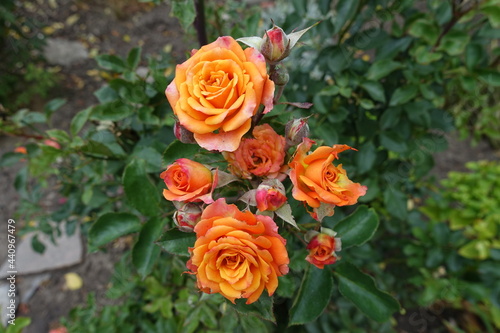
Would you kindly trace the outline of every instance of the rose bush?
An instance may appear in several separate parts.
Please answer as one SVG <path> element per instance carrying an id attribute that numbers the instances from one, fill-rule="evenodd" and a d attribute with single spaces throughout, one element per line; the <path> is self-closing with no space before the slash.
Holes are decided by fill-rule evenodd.
<path id="1" fill-rule="evenodd" d="M 332 162 L 337 159 L 340 152 L 350 149 L 354 149 L 346 145 L 335 145 L 331 147 L 324 146 L 318 147 L 315 151 L 307 155 L 315 141 L 308 138 L 304 138 L 303 142 L 298 146 L 293 159 L 289 164 L 291 169 L 290 174 L 290 178 L 293 184 L 293 197 L 297 200 L 306 202 L 311 207 L 315 209 L 319 208 L 322 203 L 331 206 L 339 206 L 352 205 L 357 203 L 358 198 L 366 193 L 367 187 L 357 183 L 353 183 L 347 176 L 346 171 L 342 168 L 342 164 L 335 166 Z M 332 209 L 329 215 L 334 214 Z"/>
<path id="2" fill-rule="evenodd" d="M 213 202 L 212 195 L 212 191 L 215 189 L 218 179 L 216 171 L 213 175 L 209 169 L 200 163 L 184 158 L 178 160 L 166 168 L 168 169 L 159 175 L 163 179 L 168 189 L 163 189 L 163 196 L 170 201 L 195 202 L 203 202 L 208 204 Z"/>
<path id="3" fill-rule="evenodd" d="M 229 163 L 229 168 L 232 173 L 240 178 L 249 179 L 253 176 L 273 178 L 279 177 L 280 173 L 286 170 L 283 167 L 285 155 L 285 141 L 284 137 L 277 134 L 269 124 L 264 124 L 255 127 L 252 133 L 255 138 L 244 138 L 241 143 L 240 147 L 234 152 L 224 152 L 223 156 Z"/>
<path id="4" fill-rule="evenodd" d="M 234 303 L 237 298 L 247 298 L 246 304 L 256 302 L 265 288 L 271 297 L 278 285 L 278 277 L 287 273 L 289 260 L 285 246 L 286 240 L 278 234 L 278 227 L 270 217 L 259 215 L 255 215 L 249 211 L 242 212 L 234 205 L 228 205 L 222 197 L 204 209 L 201 219 L 194 229 L 197 238 L 194 247 L 190 248 L 191 257 L 187 264 L 192 273 L 196 274 L 198 287 L 206 293 L 219 293 Z"/>
<path id="5" fill-rule="evenodd" d="M 175 78 L 168 86 L 165 93 L 170 104 L 181 125 L 194 134 L 194 138 L 199 145 L 207 150 L 232 151 L 238 149 L 242 136 L 250 130 L 252 121 L 251 117 L 257 114 L 261 103 L 265 106 L 263 113 L 269 112 L 273 107 L 274 84 L 268 77 L 265 60 L 260 52 L 253 48 L 244 49 L 230 36 L 219 37 L 215 42 L 193 51 L 191 58 L 182 64 L 177 65 Z"/>

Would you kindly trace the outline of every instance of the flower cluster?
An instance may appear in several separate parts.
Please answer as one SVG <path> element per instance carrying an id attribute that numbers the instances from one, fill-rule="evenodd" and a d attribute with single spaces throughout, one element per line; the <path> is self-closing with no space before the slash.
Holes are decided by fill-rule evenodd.
<path id="1" fill-rule="evenodd" d="M 245 298 L 247 304 L 256 302 L 265 289 L 271 297 L 278 285 L 278 277 L 287 274 L 289 261 L 285 240 L 279 233 L 280 228 L 295 228 L 294 234 L 305 234 L 309 255 L 304 259 L 321 269 L 337 260 L 336 251 L 340 251 L 340 241 L 332 230 L 321 227 L 321 219 L 334 214 L 334 207 L 356 204 L 359 197 L 366 193 L 367 188 L 350 180 L 341 164 L 335 163 L 341 152 L 355 149 L 346 145 L 322 146 L 312 149 L 315 142 L 308 138 L 309 128 L 307 118 L 291 119 L 286 125 L 283 135 L 277 134 L 272 122 L 262 117 L 272 110 L 281 93 L 285 81 L 279 80 L 283 67 L 280 62 L 287 57 L 299 38 L 310 28 L 288 35 L 280 28 L 275 26 L 262 37 L 243 38 L 238 40 L 250 46 L 244 49 L 231 37 L 220 37 L 214 42 L 193 51 L 189 59 L 176 67 L 175 78 L 168 86 L 165 93 L 177 119 L 174 131 L 180 142 L 195 144 L 206 150 L 205 156 L 220 153 L 219 158 L 205 164 L 186 158 L 177 159 L 159 176 L 165 181 L 164 198 L 174 203 L 177 210 L 172 218 L 180 230 L 197 234 L 194 246 L 189 248 L 190 258 L 186 265 L 190 274 L 196 275 L 198 288 L 205 293 L 219 293 L 234 303 L 236 299 Z M 295 222 L 284 182 L 291 184 L 291 196 L 305 205 L 315 223 L 315 230 L 309 230 Z M 278 229 L 277 220 L 286 222 Z"/>

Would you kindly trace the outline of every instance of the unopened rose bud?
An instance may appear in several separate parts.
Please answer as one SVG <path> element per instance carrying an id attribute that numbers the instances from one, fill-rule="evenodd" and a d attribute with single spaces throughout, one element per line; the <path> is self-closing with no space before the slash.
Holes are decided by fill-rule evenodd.
<path id="1" fill-rule="evenodd" d="M 174 213 L 173 219 L 179 230 L 185 232 L 193 232 L 195 225 L 199 222 L 201 218 L 202 210 L 200 206 L 196 204 L 190 203 L 185 203 L 179 210 Z"/>
<path id="2" fill-rule="evenodd" d="M 310 231 L 306 234 L 305 239 L 308 243 L 307 248 L 309 250 L 309 254 L 306 258 L 307 261 L 312 264 L 321 269 L 326 265 L 332 264 L 336 262 L 337 258 L 336 252 L 341 251 L 341 242 L 340 238 L 336 238 L 336 232 L 327 228 L 321 228 L 321 232 L 314 231 Z"/>
<path id="3" fill-rule="evenodd" d="M 268 180 L 259 185 L 259 187 L 257 188 L 255 197 L 258 210 L 262 212 L 263 211 L 275 211 L 281 207 L 287 202 L 287 198 L 285 194 L 285 190 L 283 185 L 278 180 L 274 179 L 272 180 Z"/>
<path id="4" fill-rule="evenodd" d="M 191 144 L 196 143 L 195 139 L 194 138 L 194 134 L 188 130 L 177 121 L 174 125 L 174 134 L 177 139 L 183 143 L 187 144 Z"/>
<path id="5" fill-rule="evenodd" d="M 267 30 L 263 38 L 261 52 L 265 57 L 267 62 L 271 64 L 275 64 L 287 57 L 290 53 L 290 41 L 288 37 L 285 33 L 281 28 L 277 26 L 273 26 L 273 29 Z"/>
<path id="6" fill-rule="evenodd" d="M 51 139 L 46 139 L 43 141 L 43 145 L 44 143 L 45 145 L 50 146 L 56 149 L 61 149 L 61 147 L 59 143 L 58 142 Z"/>
<path id="7" fill-rule="evenodd" d="M 270 74 L 270 79 L 274 82 L 276 86 L 284 86 L 288 83 L 289 79 L 289 75 L 287 69 L 282 65 L 276 65 L 274 69 Z"/>
<path id="8" fill-rule="evenodd" d="M 309 136 L 309 127 L 307 123 L 308 118 L 301 118 L 297 119 L 293 119 L 288 122 L 285 127 L 285 135 L 286 143 L 288 147 L 297 145 L 302 142 L 303 138 Z"/>

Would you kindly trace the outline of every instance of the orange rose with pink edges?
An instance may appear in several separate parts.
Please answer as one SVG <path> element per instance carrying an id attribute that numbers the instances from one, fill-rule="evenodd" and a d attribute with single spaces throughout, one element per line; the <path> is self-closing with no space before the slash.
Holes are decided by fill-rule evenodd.
<path id="1" fill-rule="evenodd" d="M 196 225 L 194 229 L 197 238 L 193 248 L 189 248 L 191 257 L 187 263 L 187 267 L 197 278 L 198 288 L 207 293 L 219 293 L 235 304 L 235 299 L 246 298 L 246 305 L 258 300 L 265 288 L 271 297 L 278 285 L 278 277 L 288 273 L 289 258 L 285 246 L 286 240 L 278 234 L 278 228 L 275 222 L 268 216 L 256 215 L 248 211 L 241 212 L 235 205 L 227 205 L 222 197 L 204 209 L 201 219 Z"/>
<path id="2" fill-rule="evenodd" d="M 240 178 L 251 179 L 253 175 L 260 177 L 276 178 L 288 168 L 283 166 L 286 153 L 285 148 L 286 142 L 284 137 L 277 134 L 270 125 L 264 124 L 255 127 L 252 133 L 255 138 L 244 138 L 241 143 L 240 147 L 234 152 L 224 152 L 223 156 L 229 163 L 229 168 L 232 173 Z"/>
<path id="3" fill-rule="evenodd" d="M 313 231 L 309 231 L 306 235 L 306 241 L 308 241 L 307 249 L 310 251 L 305 260 L 320 269 L 323 269 L 325 265 L 329 265 L 335 263 L 337 260 L 337 252 L 341 250 L 341 242 L 340 238 L 336 238 L 336 232 L 327 228 L 321 228 L 321 232 Z"/>
<path id="4" fill-rule="evenodd" d="M 213 202 L 212 193 L 217 184 L 217 171 L 213 174 L 209 169 L 200 163 L 185 158 L 181 158 L 174 163 L 167 167 L 166 171 L 162 172 L 160 176 L 164 181 L 167 187 L 163 192 L 164 198 L 170 201 L 195 202 L 203 202 L 208 204 Z"/>
<path id="5" fill-rule="evenodd" d="M 269 78 L 266 67 L 266 61 L 260 52 L 251 47 L 244 50 L 231 36 L 220 37 L 214 42 L 193 51 L 191 58 L 176 67 L 176 74 L 174 79 L 168 86 L 165 92 L 168 100 L 181 125 L 194 134 L 194 138 L 199 145 L 207 150 L 228 151 L 233 151 L 237 149 L 244 134 L 250 130 L 253 116 L 257 114 L 261 103 L 265 106 L 263 113 L 269 112 L 273 107 L 274 84 Z"/>
<path id="6" fill-rule="evenodd" d="M 321 146 L 308 155 L 314 141 L 304 137 L 303 142 L 299 145 L 293 159 L 289 164 L 291 169 L 290 174 L 290 178 L 293 184 L 292 196 L 297 200 L 306 202 L 311 208 L 319 208 L 322 203 L 334 206 L 339 206 L 352 205 L 357 203 L 358 198 L 366 193 L 367 187 L 360 184 L 352 182 L 347 176 L 346 171 L 342 168 L 342 164 L 334 165 L 333 161 L 338 159 L 338 154 L 349 149 L 356 150 L 346 145 Z"/>

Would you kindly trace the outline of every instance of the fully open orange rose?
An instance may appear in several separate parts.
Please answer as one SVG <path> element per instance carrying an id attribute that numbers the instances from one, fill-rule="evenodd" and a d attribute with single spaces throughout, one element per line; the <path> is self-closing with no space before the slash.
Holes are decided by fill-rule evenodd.
<path id="1" fill-rule="evenodd" d="M 243 135 L 251 128 L 251 117 L 256 114 L 261 103 L 265 106 L 264 113 L 269 112 L 273 106 L 274 84 L 268 77 L 265 59 L 256 49 L 252 48 L 243 49 L 231 36 L 220 37 L 214 42 L 205 46 L 194 52 L 191 58 L 176 67 L 176 74 L 174 79 L 168 86 L 165 93 L 170 104 L 181 125 L 193 133 L 196 141 L 200 146 L 208 150 L 227 151 L 233 151 L 237 149 Z"/>
<path id="2" fill-rule="evenodd" d="M 278 285 L 278 277 L 287 273 L 289 260 L 285 246 L 286 240 L 278 234 L 278 227 L 269 216 L 255 215 L 248 211 L 242 212 L 234 205 L 226 204 L 225 199 L 221 198 L 205 208 L 200 221 L 194 228 L 197 238 L 194 247 L 189 249 L 191 257 L 186 266 L 197 276 L 197 283 L 199 288 L 206 293 L 219 293 L 234 303 L 236 298 L 247 298 L 246 304 L 254 303 L 266 288 L 271 297 Z"/>
<path id="3" fill-rule="evenodd" d="M 213 174 L 207 167 L 197 162 L 183 158 L 178 160 L 166 168 L 168 169 L 159 175 L 164 181 L 167 187 L 163 192 L 165 199 L 172 201 L 195 202 L 203 202 L 208 204 L 213 202 L 212 193 L 217 184 L 217 171 Z"/>
<path id="4" fill-rule="evenodd" d="M 233 152 L 224 152 L 223 155 L 229 163 L 229 167 L 232 173 L 240 178 L 251 179 L 253 175 L 261 177 L 265 176 L 269 178 L 276 178 L 282 170 L 285 156 L 285 138 L 277 134 L 270 125 L 265 124 L 255 127 L 252 133 L 255 139 L 247 138 L 243 139 L 239 148 Z"/>
<path id="5" fill-rule="evenodd" d="M 294 186 L 292 193 L 294 198 L 300 201 L 305 201 L 310 207 L 317 208 L 323 203 L 338 206 L 352 205 L 356 203 L 359 197 L 364 195 L 367 191 L 367 187 L 353 182 L 348 178 L 346 173 L 341 164 L 334 166 L 333 161 L 338 158 L 338 154 L 343 151 L 350 149 L 354 149 L 346 145 L 335 145 L 332 147 L 324 146 L 318 147 L 315 151 L 308 155 L 314 141 L 304 137 L 303 142 L 298 146 L 294 157 L 289 165 L 291 169 L 290 178 Z"/>

